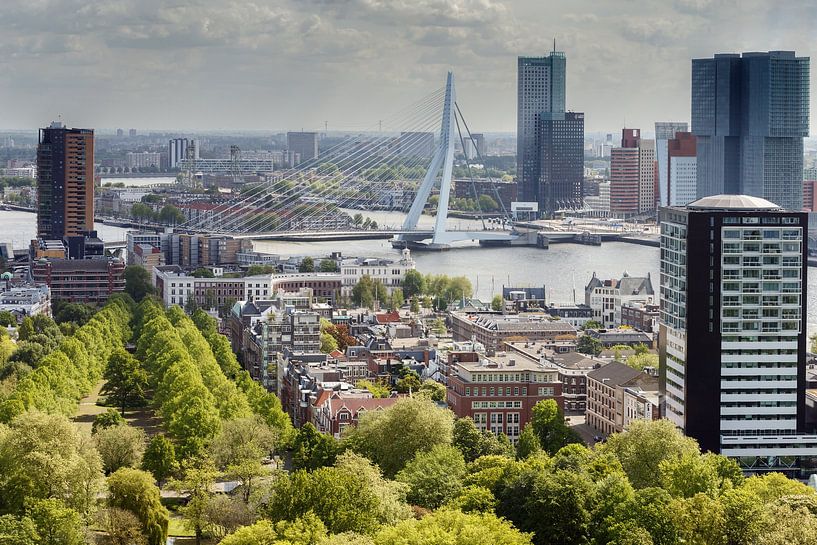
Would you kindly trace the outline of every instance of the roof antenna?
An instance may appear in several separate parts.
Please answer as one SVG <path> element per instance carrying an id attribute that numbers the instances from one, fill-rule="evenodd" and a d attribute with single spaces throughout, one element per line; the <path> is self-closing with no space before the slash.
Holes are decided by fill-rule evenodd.
<path id="1" fill-rule="evenodd" d="M 553 41 L 553 51 L 555 54 L 556 50 L 556 40 L 554 36 Z"/>

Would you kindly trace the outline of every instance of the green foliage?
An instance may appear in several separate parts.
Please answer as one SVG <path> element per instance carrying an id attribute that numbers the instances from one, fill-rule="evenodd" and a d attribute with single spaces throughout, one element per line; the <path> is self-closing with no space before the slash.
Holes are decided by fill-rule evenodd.
<path id="1" fill-rule="evenodd" d="M 425 292 L 426 285 L 425 284 L 425 277 L 418 271 L 413 269 L 406 272 L 402 284 L 402 289 L 405 297 L 412 298 L 421 295 Z"/>
<path id="2" fill-rule="evenodd" d="M 491 432 L 479 430 L 470 417 L 456 419 L 453 428 L 453 434 L 452 438 L 453 444 L 462 454 L 466 462 L 471 462 L 481 457 L 495 455 L 506 456 L 513 457 L 513 448 L 509 442 L 503 441 Z"/>
<path id="3" fill-rule="evenodd" d="M 493 296 L 491 303 L 491 307 L 493 311 L 497 311 L 498 312 L 503 310 L 504 306 L 504 300 L 502 296 L 498 294 Z"/>
<path id="4" fill-rule="evenodd" d="M 319 468 L 333 465 L 340 450 L 340 446 L 333 436 L 319 432 L 311 422 L 307 422 L 298 430 L 293 443 L 292 463 L 295 469 L 315 470 Z"/>
<path id="5" fill-rule="evenodd" d="M 534 432 L 538 438 L 541 446 L 548 454 L 553 454 L 566 445 L 572 443 L 581 443 L 580 437 L 565 424 L 564 414 L 553 399 L 538 401 L 533 408 L 531 421 Z"/>
<path id="6" fill-rule="evenodd" d="M 100 512 L 97 518 L 97 522 L 106 535 L 102 542 L 106 545 L 147 545 L 147 540 L 142 531 L 142 525 L 136 516 L 131 512 L 123 509 L 115 508 L 106 508 Z"/>
<path id="7" fill-rule="evenodd" d="M 118 348 L 113 351 L 108 360 L 104 375 L 106 382 L 101 391 L 103 395 L 107 396 L 107 401 L 120 408 L 123 415 L 128 407 L 139 407 L 145 403 L 145 394 L 148 384 L 148 374 L 139 361 L 123 348 Z"/>
<path id="8" fill-rule="evenodd" d="M 17 321 L 15 316 L 12 312 L 5 310 L 0 311 L 0 326 L 6 327 L 11 326 L 17 326 Z"/>
<path id="9" fill-rule="evenodd" d="M 178 509 L 184 518 L 185 525 L 195 533 L 196 541 L 200 542 L 204 534 L 208 519 L 208 507 L 213 496 L 213 487 L 220 474 L 216 467 L 207 459 L 192 461 L 183 469 L 183 478 L 171 481 L 167 486 L 187 497 L 186 504 Z"/>
<path id="10" fill-rule="evenodd" d="M 361 307 L 370 308 L 374 308 L 375 302 L 386 303 L 388 299 L 388 294 L 384 285 L 378 280 L 373 280 L 369 275 L 363 275 L 356 285 L 353 287 L 351 297 L 354 304 Z"/>
<path id="11" fill-rule="evenodd" d="M 28 517 L 16 517 L 13 515 L 7 514 L 0 516 L 0 541 L 5 545 L 29 545 L 37 543 L 39 539 L 39 535 L 32 519 Z"/>
<path id="12" fill-rule="evenodd" d="M 164 545 L 166 541 L 169 521 L 169 514 L 167 510 L 161 503 L 160 492 L 149 473 L 140 470 L 129 468 L 120 468 L 107 479 L 109 492 L 108 499 L 109 506 L 126 510 L 132 512 L 141 523 L 143 532 L 147 539 L 148 545 Z"/>
<path id="13" fill-rule="evenodd" d="M 601 448 L 616 456 L 620 461 L 630 481 L 635 488 L 642 488 L 660 485 L 660 466 L 663 461 L 680 458 L 686 455 L 698 455 L 698 445 L 694 440 L 683 436 L 672 423 L 664 419 L 653 422 L 639 421 L 632 422 L 626 432 L 611 436 Z"/>
<path id="14" fill-rule="evenodd" d="M 436 444 L 451 445 L 453 426 L 453 415 L 449 410 L 439 408 L 426 397 L 403 398 L 387 409 L 368 412 L 361 417 L 357 427 L 349 430 L 347 440 L 352 449 L 367 457 L 380 466 L 386 476 L 396 475 L 418 452 L 431 450 Z M 389 440 L 383 440 L 386 436 Z"/>
<path id="15" fill-rule="evenodd" d="M 116 409 L 110 408 L 96 416 L 92 425 L 92 434 L 95 434 L 99 431 L 111 427 L 125 424 L 125 420 L 119 412 Z"/>
<path id="16" fill-rule="evenodd" d="M 138 265 L 128 265 L 125 270 L 125 291 L 134 301 L 138 302 L 142 301 L 145 297 L 154 294 L 155 290 L 152 284 L 150 274 L 145 268 Z"/>
<path id="17" fill-rule="evenodd" d="M 603 325 L 601 322 L 594 320 L 589 320 L 583 325 L 582 329 L 585 330 L 596 330 L 603 329 Z"/>
<path id="18" fill-rule="evenodd" d="M 441 402 L 445 401 L 447 391 L 445 385 L 442 384 L 432 379 L 425 379 L 416 391 L 417 393 L 426 395 L 430 397 L 432 401 Z"/>
<path id="19" fill-rule="evenodd" d="M 361 380 L 356 383 L 356 387 L 361 389 L 365 389 L 369 391 L 374 398 L 386 398 L 390 396 L 391 392 L 389 388 L 383 385 L 378 383 L 374 383 L 369 380 Z"/>
<path id="20" fill-rule="evenodd" d="M 465 461 L 460 451 L 451 445 L 438 444 L 429 451 L 420 451 L 396 476 L 396 480 L 406 484 L 410 487 L 406 498 L 410 503 L 430 509 L 436 509 L 458 496 L 462 486 L 462 480 L 466 471 Z"/>
<path id="21" fill-rule="evenodd" d="M 173 474 L 178 468 L 174 445 L 165 435 L 157 434 L 150 439 L 143 455 L 142 462 L 142 469 L 151 473 L 156 480 L 161 483 Z"/>
<path id="22" fill-rule="evenodd" d="M 52 310 L 56 324 L 60 324 L 66 322 L 73 322 L 80 326 L 88 322 L 95 313 L 97 309 L 87 304 L 69 302 L 62 300 L 57 300 Z"/>
<path id="23" fill-rule="evenodd" d="M 69 507 L 62 501 L 58 499 L 45 499 L 33 502 L 27 511 L 36 528 L 38 539 L 34 542 L 38 545 L 85 545 L 85 530 L 79 512 Z"/>
<path id="24" fill-rule="evenodd" d="M 527 423 L 524 427 L 519 437 L 516 448 L 516 453 L 517 459 L 523 460 L 532 456 L 535 456 L 543 452 L 539 439 L 531 423 Z"/>
<path id="25" fill-rule="evenodd" d="M 266 275 L 272 274 L 275 272 L 275 268 L 271 265 L 254 264 L 247 268 L 246 274 L 247 276 Z"/>
<path id="26" fill-rule="evenodd" d="M 331 533 L 352 532 L 371 534 L 377 531 L 382 524 L 393 524 L 410 516 L 410 511 L 403 501 L 405 491 L 403 485 L 383 479 L 379 471 L 368 461 L 350 452 L 340 456 L 334 467 L 323 467 L 311 472 L 299 470 L 281 476 L 274 481 L 268 494 L 263 495 L 267 499 L 260 509 L 264 516 L 274 521 L 295 520 L 311 511 L 321 519 Z"/>
<path id="27" fill-rule="evenodd" d="M 443 509 L 419 520 L 411 519 L 392 527 L 384 528 L 375 537 L 375 545 L 429 545 L 433 544 L 456 545 L 484 545 L 491 544 L 514 545 L 529 545 L 531 541 L 529 536 L 520 532 L 509 523 L 489 513 L 464 513 L 455 510 Z"/>
<path id="28" fill-rule="evenodd" d="M 304 273 L 315 272 L 315 268 L 314 259 L 308 256 L 303 259 L 299 265 L 299 272 Z"/>
<path id="29" fill-rule="evenodd" d="M 146 434 L 142 429 L 133 427 L 127 424 L 122 424 L 99 429 L 94 436 L 94 444 L 101 457 L 105 473 L 110 474 L 123 467 L 135 467 L 141 462 L 146 442 Z"/>
<path id="30" fill-rule="evenodd" d="M 204 267 L 200 267 L 192 272 L 191 276 L 198 278 L 214 278 L 214 274 L 212 270 Z"/>
<path id="31" fill-rule="evenodd" d="M 640 371 L 647 367 L 658 368 L 658 361 L 659 359 L 657 354 L 649 353 L 644 353 L 638 354 L 639 353 L 628 356 L 625 362 L 629 366 Z"/>
<path id="32" fill-rule="evenodd" d="M 102 465 L 98 454 L 89 441 L 81 435 L 67 418 L 61 415 L 26 412 L 12 420 L 8 427 L 0 427 L 0 503 L 0 512 L 18 514 L 22 513 L 26 503 L 41 499 L 60 498 L 70 507 L 83 514 L 88 513 L 94 503 L 102 481 Z"/>
<path id="33" fill-rule="evenodd" d="M 267 474 L 266 470 L 262 465 L 262 461 L 271 454 L 277 442 L 277 433 L 258 415 L 231 420 L 224 423 L 221 430 L 210 446 L 210 451 L 214 462 L 219 470 L 225 471 L 228 476 L 240 482 L 244 500 L 247 502 L 253 489 L 254 480 Z"/>
<path id="34" fill-rule="evenodd" d="M 602 353 L 603 347 L 600 341 L 586 334 L 579 337 L 576 348 L 577 352 L 589 355 L 596 356 Z"/>
<path id="35" fill-rule="evenodd" d="M 334 260 L 330 259 L 322 259 L 319 264 L 319 272 L 339 272 L 338 264 Z"/>

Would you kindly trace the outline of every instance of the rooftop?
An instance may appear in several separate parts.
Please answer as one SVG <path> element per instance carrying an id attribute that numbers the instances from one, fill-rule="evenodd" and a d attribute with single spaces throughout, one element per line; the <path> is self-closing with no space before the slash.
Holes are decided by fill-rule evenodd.
<path id="1" fill-rule="evenodd" d="M 557 367 L 549 362 L 542 363 L 538 360 L 527 357 L 520 353 L 497 352 L 495 355 L 490 357 L 480 356 L 479 361 L 473 362 L 466 362 L 460 361 L 455 364 L 468 371 L 476 371 L 492 369 L 497 369 L 525 371 L 541 371 L 546 370 L 555 371 Z"/>
<path id="2" fill-rule="evenodd" d="M 694 210 L 737 210 L 742 211 L 781 210 L 781 207 L 763 198 L 746 195 L 732 195 L 720 194 L 701 198 L 687 205 L 687 208 Z"/>

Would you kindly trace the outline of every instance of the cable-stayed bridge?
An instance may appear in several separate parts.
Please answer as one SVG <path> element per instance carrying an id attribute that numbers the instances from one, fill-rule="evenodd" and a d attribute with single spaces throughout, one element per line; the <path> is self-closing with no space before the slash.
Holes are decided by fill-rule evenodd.
<path id="1" fill-rule="evenodd" d="M 472 240 L 487 244 L 509 244 L 522 242 L 527 236 L 515 231 L 496 184 L 489 178 L 490 186 L 501 211 L 490 215 L 481 209 L 480 196 L 473 178 L 472 163 L 466 159 L 465 168 L 477 209 L 473 216 L 483 228 L 463 231 L 447 224 L 456 144 L 476 151 L 476 162 L 482 162 L 479 149 L 457 104 L 453 73 L 448 72 L 445 88 L 438 89 L 386 120 L 378 122 L 378 130 L 346 138 L 328 149 L 322 150 L 320 156 L 263 183 L 245 186 L 239 195 L 180 226 L 180 230 L 230 235 L 244 238 L 294 240 L 345 240 L 357 238 L 394 238 L 394 244 L 441 249 L 459 241 Z M 361 216 L 374 209 L 406 212 L 402 225 L 382 226 L 369 222 L 361 225 Z M 433 228 L 417 226 L 430 198 L 437 199 Z"/>

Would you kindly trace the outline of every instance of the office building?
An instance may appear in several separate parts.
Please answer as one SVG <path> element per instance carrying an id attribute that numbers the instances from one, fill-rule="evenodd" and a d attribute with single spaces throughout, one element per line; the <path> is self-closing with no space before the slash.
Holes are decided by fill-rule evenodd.
<path id="1" fill-rule="evenodd" d="M 449 317 L 452 336 L 454 341 L 462 342 L 473 341 L 482 344 L 489 355 L 501 350 L 505 341 L 523 339 L 534 341 L 554 340 L 558 338 L 562 340 L 576 339 L 577 333 L 576 328 L 565 321 L 555 320 L 548 313 L 529 313 L 509 315 L 501 315 L 494 312 L 475 312 L 462 311 L 450 313 Z"/>
<path id="2" fill-rule="evenodd" d="M 401 157 L 431 158 L 435 151 L 434 133 L 430 132 L 401 132 L 399 140 L 399 148 Z"/>
<path id="3" fill-rule="evenodd" d="M 576 112 L 557 112 L 553 113 L 540 113 L 536 123 L 536 148 L 539 158 L 537 193 L 536 200 L 539 204 L 540 209 L 548 213 L 563 209 L 578 209 L 582 207 L 584 172 L 584 114 Z"/>
<path id="4" fill-rule="evenodd" d="M 697 172 L 696 137 L 690 132 L 676 132 L 676 136 L 666 142 L 666 158 L 664 162 L 667 168 L 666 190 L 667 201 L 670 206 L 683 206 L 696 200 Z M 661 166 L 659 166 L 659 174 L 661 171 Z"/>
<path id="5" fill-rule="evenodd" d="M 193 159 L 199 159 L 199 143 L 196 139 L 179 138 L 169 140 L 168 156 L 169 168 L 172 169 L 177 169 L 181 167 L 181 162 L 186 159 L 188 159 L 188 147 L 192 148 L 190 152 Z"/>
<path id="6" fill-rule="evenodd" d="M 313 160 L 318 157 L 318 132 L 287 132 L 287 151 L 300 155 L 300 162 L 304 163 Z"/>
<path id="7" fill-rule="evenodd" d="M 463 135 L 465 140 L 465 147 L 464 154 L 469 160 L 485 157 L 486 153 L 484 134 L 480 133 L 472 133 L 470 139 L 465 135 Z"/>
<path id="8" fill-rule="evenodd" d="M 817 212 L 817 191 L 814 190 L 817 188 L 817 180 L 813 180 L 805 179 L 803 182 L 803 210 L 809 212 Z"/>
<path id="9" fill-rule="evenodd" d="M 517 176 L 519 184 L 520 200 L 526 202 L 538 202 L 540 193 L 539 188 L 539 173 L 541 165 L 537 134 L 539 127 L 540 113 L 565 113 L 565 103 L 566 58 L 563 52 L 554 51 L 545 57 L 518 57 L 517 122 Z"/>
<path id="10" fill-rule="evenodd" d="M 624 217 L 652 213 L 655 209 L 655 182 L 656 178 L 655 149 L 655 144 L 653 140 L 641 139 L 640 129 L 630 129 L 624 128 L 622 132 L 621 146 L 611 150 L 610 182 L 610 208 L 611 214 Z"/>
<path id="11" fill-rule="evenodd" d="M 125 285 L 124 273 L 125 263 L 122 259 L 101 257 L 92 259 L 51 259 L 41 258 L 32 262 L 31 271 L 34 281 L 39 284 L 46 284 L 50 289 L 51 297 L 55 300 L 60 300 L 93 304 L 104 304 L 112 294 L 124 291 Z"/>
<path id="12" fill-rule="evenodd" d="M 658 206 L 663 206 L 674 205 L 674 203 L 670 203 L 668 189 L 669 185 L 668 178 L 669 170 L 668 151 L 668 142 L 676 138 L 676 133 L 689 131 L 687 122 L 655 122 L 656 159 L 658 171 L 658 192 L 656 196 Z"/>
<path id="13" fill-rule="evenodd" d="M 702 449 L 735 458 L 745 471 L 789 470 L 817 454 L 817 436 L 805 434 L 806 334 L 807 213 L 785 210 L 762 198 L 743 195 L 719 195 L 702 198 L 685 207 L 663 208 L 660 213 L 661 243 L 660 322 L 660 386 L 664 416 L 699 443 Z"/>
<path id="14" fill-rule="evenodd" d="M 145 151 L 140 153 L 134 152 L 128 152 L 126 156 L 128 168 L 146 168 L 155 167 L 157 170 L 160 166 L 161 154 L 157 152 L 151 152 Z"/>
<path id="15" fill-rule="evenodd" d="M 80 236 L 85 232 L 93 230 L 94 216 L 94 133 L 92 129 L 64 128 L 60 122 L 54 122 L 47 128 L 40 129 L 37 156 L 38 179 L 37 184 L 37 237 L 51 240 L 61 240 L 70 236 Z"/>
<path id="16" fill-rule="evenodd" d="M 809 134 L 809 57 L 796 57 L 792 50 L 736 54 L 717 54 L 712 58 L 692 59 L 692 131 L 697 138 L 697 197 L 720 194 L 745 194 L 764 198 L 789 210 L 802 210 L 803 137 Z"/>

